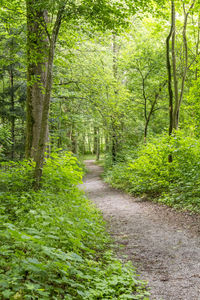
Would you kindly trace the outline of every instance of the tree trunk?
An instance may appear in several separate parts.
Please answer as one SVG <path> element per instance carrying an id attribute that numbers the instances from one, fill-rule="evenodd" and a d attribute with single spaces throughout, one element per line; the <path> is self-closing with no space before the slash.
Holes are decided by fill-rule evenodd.
<path id="1" fill-rule="evenodd" d="M 54 49 L 54 45 L 51 45 L 49 52 L 49 57 L 47 71 L 47 78 L 45 95 L 43 104 L 42 119 L 40 133 L 39 142 L 36 155 L 36 159 L 35 178 L 35 188 L 38 189 L 40 184 L 40 181 L 42 174 L 43 165 L 45 152 L 48 123 L 49 112 L 52 83 L 52 73 L 53 65 Z"/>
<path id="2" fill-rule="evenodd" d="M 176 51 L 175 47 L 176 39 L 176 28 L 175 5 L 173 0 L 172 2 L 172 41 L 172 62 L 173 74 L 174 92 L 174 100 L 173 119 L 173 129 L 177 129 L 178 127 L 177 118 L 177 114 L 179 102 L 178 85 L 177 71 L 176 62 Z"/>
<path id="3" fill-rule="evenodd" d="M 57 128 L 58 136 L 57 146 L 59 149 L 62 145 L 62 130 L 61 132 L 62 128 L 62 120 L 61 122 L 62 118 L 62 104 L 60 100 L 59 107 L 60 113 L 58 117 L 58 124 Z"/>
<path id="4" fill-rule="evenodd" d="M 99 161 L 100 155 L 100 131 L 98 127 L 97 129 L 97 139 L 96 154 L 96 160 Z"/>
<path id="5" fill-rule="evenodd" d="M 196 49 L 196 58 L 199 54 L 199 50 L 200 38 L 200 14 L 199 12 L 198 21 L 198 25 L 197 34 Z M 195 80 L 199 79 L 198 78 L 198 67 L 196 67 L 195 74 Z"/>
<path id="6" fill-rule="evenodd" d="M 117 60 L 117 49 L 116 36 L 114 33 L 113 38 L 113 76 L 115 80 L 116 85 L 114 89 L 115 96 L 116 100 L 118 96 L 117 83 L 118 67 Z M 112 135 L 112 160 L 114 164 L 116 162 L 117 152 L 117 141 L 116 130 L 114 122 L 115 122 L 113 117 L 111 117 Z"/>
<path id="7" fill-rule="evenodd" d="M 36 159 L 36 153 L 38 146 L 41 128 L 43 106 L 45 85 L 46 81 L 46 77 L 47 43 L 45 30 L 43 25 L 47 18 L 47 14 L 44 10 L 40 9 L 37 5 L 36 0 L 26 0 L 27 10 L 27 65 L 28 63 L 27 72 L 27 97 L 26 112 L 27 116 L 26 127 L 26 147 L 25 152 L 26 158 L 31 158 Z"/>
<path id="8" fill-rule="evenodd" d="M 77 137 L 75 128 L 74 124 L 72 124 L 71 135 L 71 147 L 72 153 L 77 154 L 78 152 L 78 148 Z"/>
<path id="9" fill-rule="evenodd" d="M 109 153 L 110 149 L 109 140 L 109 136 L 106 130 L 105 133 L 105 152 L 108 153 Z"/>
<path id="10" fill-rule="evenodd" d="M 146 143 L 147 134 L 148 132 L 148 128 L 152 115 L 156 109 L 155 108 L 155 107 L 157 103 L 157 101 L 162 91 L 162 88 L 166 85 L 166 81 L 161 85 L 160 85 L 159 89 L 155 94 L 155 98 L 153 102 L 151 103 L 151 107 L 149 112 L 147 114 L 147 109 L 146 112 L 145 122 L 144 135 L 144 142 Z"/>
<path id="11" fill-rule="evenodd" d="M 193 8 L 195 4 L 196 0 L 193 0 L 193 1 L 188 11 L 189 12 L 186 12 L 185 7 L 185 3 L 183 2 L 184 21 L 183 32 L 182 31 L 183 46 L 184 52 L 183 67 L 183 71 L 181 85 L 180 98 L 179 96 L 178 102 L 176 114 L 176 121 L 175 119 L 176 131 L 178 128 L 179 122 L 180 108 L 183 98 L 184 91 L 186 78 L 187 73 L 188 69 L 188 54 L 187 35 L 187 31 L 188 17 L 190 12 Z"/>
<path id="12" fill-rule="evenodd" d="M 12 143 L 11 150 L 11 160 L 13 160 L 15 155 L 15 111 L 14 94 L 14 79 L 13 68 L 11 65 L 10 70 L 10 92 L 11 110 L 11 139 Z"/>
<path id="13" fill-rule="evenodd" d="M 36 157 L 35 178 L 35 182 L 34 187 L 36 190 L 39 189 L 43 168 L 46 144 L 47 137 L 48 123 L 49 113 L 51 94 L 52 88 L 53 68 L 53 64 L 55 48 L 58 35 L 61 24 L 63 12 L 64 12 L 65 4 L 63 3 L 58 11 L 55 23 L 53 29 L 52 35 L 49 42 L 50 42 L 48 55 L 47 72 L 46 83 L 43 104 L 42 117 L 40 134 L 38 147 L 37 150 Z"/>
<path id="14" fill-rule="evenodd" d="M 169 34 L 167 37 L 166 42 L 166 56 L 167 66 L 168 80 L 168 84 L 169 102 L 169 135 L 171 135 L 173 130 L 173 99 L 172 80 L 171 64 L 170 59 L 170 39 L 171 39 L 174 28 L 174 1 L 172 0 L 171 3 L 171 26 Z M 169 162 L 172 162 L 172 156 L 173 155 L 169 154 L 168 159 Z"/>
<path id="15" fill-rule="evenodd" d="M 95 125 L 93 131 L 94 134 L 93 143 L 93 154 L 97 154 L 98 140 L 98 129 Z"/>
<path id="16" fill-rule="evenodd" d="M 113 52 L 113 75 L 115 80 L 117 81 L 118 66 L 117 63 L 117 49 L 116 36 L 117 35 L 113 34 L 113 50 L 112 48 Z M 116 93 L 118 92 L 116 91 L 115 91 Z"/>
<path id="17" fill-rule="evenodd" d="M 116 136 L 113 132 L 112 139 L 112 160 L 114 164 L 116 161 L 117 151 L 117 147 Z"/>
<path id="18" fill-rule="evenodd" d="M 187 27 L 188 17 L 190 12 L 193 8 L 195 4 L 196 0 L 193 0 L 187 13 L 186 11 L 184 2 L 182 2 L 183 6 L 184 16 L 184 23 L 182 35 L 183 40 L 184 58 L 182 63 L 183 67 L 183 71 L 181 84 L 180 95 L 179 94 L 178 81 L 177 77 L 176 56 L 175 41 L 176 43 L 176 29 L 175 8 L 175 4 L 174 0 L 171 0 L 171 29 L 166 41 L 167 51 L 166 55 L 167 59 L 168 81 L 169 103 L 169 117 L 170 121 L 169 130 L 169 135 L 173 134 L 172 133 L 173 129 L 177 130 L 179 125 L 179 120 L 180 108 L 183 97 L 184 90 L 186 77 L 188 68 L 188 51 L 186 31 Z M 173 71 L 174 93 L 174 97 L 173 97 L 172 84 L 171 66 L 170 59 L 170 40 L 172 36 L 172 61 Z M 172 156 L 170 153 L 168 161 L 172 163 Z M 173 105 L 173 99 L 174 98 L 174 108 Z"/>

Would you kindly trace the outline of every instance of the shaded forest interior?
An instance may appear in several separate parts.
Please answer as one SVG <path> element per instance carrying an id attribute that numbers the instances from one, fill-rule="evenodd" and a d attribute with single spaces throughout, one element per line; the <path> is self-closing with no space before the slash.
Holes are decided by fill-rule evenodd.
<path id="1" fill-rule="evenodd" d="M 122 189 L 131 194 L 178 208 L 200 213 L 200 70 L 200 3 L 196 0 L 167 1 L 163 0 L 141 1 L 122 0 L 118 1 L 100 0 L 60 1 L 46 0 L 2 0 L 0 8 L 0 195 L 1 201 L 0 210 L 3 227 L 1 248 L 3 255 L 0 260 L 3 270 L 0 274 L 0 292 L 3 299 L 105 299 L 111 295 L 119 299 L 150 299 L 142 281 L 137 281 L 132 269 L 123 265 L 105 250 L 110 241 L 106 234 L 102 219 L 97 211 L 91 207 L 77 187 L 85 171 L 83 156 L 91 154 L 96 161 L 102 159 L 104 167 L 104 180 L 114 187 Z M 109 277 L 102 289 L 98 283 L 105 276 Z M 114 289 L 112 283 L 116 279 L 122 282 Z M 92 282 L 91 286 L 81 283 L 86 279 Z M 66 199 L 68 209 L 72 214 L 65 212 Z M 69 234 L 66 242 L 63 231 Z M 130 298 L 134 291 L 138 298 Z"/>

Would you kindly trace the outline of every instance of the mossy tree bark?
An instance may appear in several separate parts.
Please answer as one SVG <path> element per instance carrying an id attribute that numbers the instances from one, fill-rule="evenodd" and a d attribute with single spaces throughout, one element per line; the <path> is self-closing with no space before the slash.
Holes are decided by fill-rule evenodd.
<path id="1" fill-rule="evenodd" d="M 38 146 L 41 127 L 44 96 L 44 93 L 46 80 L 47 42 L 45 29 L 45 22 L 47 22 L 47 12 L 41 7 L 37 5 L 36 0 L 26 0 L 27 14 L 27 81 L 27 99 L 26 110 L 27 114 L 26 131 L 26 147 L 25 152 L 26 158 L 31 158 L 36 159 L 36 154 Z"/>
<path id="2" fill-rule="evenodd" d="M 44 160 L 46 144 L 46 140 L 48 127 L 48 123 L 50 103 L 52 87 L 53 70 L 53 66 L 54 56 L 56 44 L 57 39 L 60 28 L 63 15 L 65 7 L 65 3 L 62 3 L 58 11 L 55 23 L 53 29 L 51 37 L 49 37 L 49 49 L 47 67 L 47 71 L 45 91 L 44 96 L 42 114 L 41 127 L 38 146 L 36 156 L 35 179 L 35 187 L 36 191 L 39 187 L 42 174 Z"/>

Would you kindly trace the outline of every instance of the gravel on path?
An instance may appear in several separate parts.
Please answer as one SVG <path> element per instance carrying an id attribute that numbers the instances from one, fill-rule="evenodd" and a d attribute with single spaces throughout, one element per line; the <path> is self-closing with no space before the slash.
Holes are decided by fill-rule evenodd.
<path id="1" fill-rule="evenodd" d="M 178 212 L 171 208 L 132 197 L 118 190 L 111 188 L 108 184 L 104 183 L 100 176 L 103 171 L 101 167 L 96 165 L 91 159 L 85 162 L 89 172 L 84 179 L 84 188 L 89 197 L 103 213 L 103 217 L 107 222 L 109 231 L 118 246 L 117 255 L 124 260 L 131 260 L 143 279 L 148 281 L 151 293 L 151 300 L 200 300 L 200 215 L 192 215 L 188 213 Z"/>

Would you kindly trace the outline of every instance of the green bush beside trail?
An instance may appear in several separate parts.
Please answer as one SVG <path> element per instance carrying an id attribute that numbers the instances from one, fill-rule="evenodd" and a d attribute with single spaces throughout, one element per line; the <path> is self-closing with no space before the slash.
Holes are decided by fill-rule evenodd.
<path id="1" fill-rule="evenodd" d="M 130 153 L 124 156 L 124 160 L 116 164 L 106 172 L 106 181 L 110 183 L 114 187 L 122 189 L 134 195 L 146 196 L 151 199 L 164 203 L 168 205 L 198 212 L 200 211 L 200 141 L 192 137 L 183 137 L 180 132 L 175 135 L 170 137 L 166 135 L 152 140 L 145 145 L 141 145 L 134 153 L 131 158 Z M 174 158 L 172 163 L 167 162 L 170 154 Z"/>
<path id="2" fill-rule="evenodd" d="M 1 165 L 0 180 L 0 223 L 1 227 L 0 236 L 0 299 L 85 299 L 149 299 L 143 282 L 139 281 L 132 267 L 128 264 L 123 266 L 121 262 L 114 257 L 110 245 L 110 240 L 105 230 L 103 220 L 100 214 L 85 197 L 84 193 L 77 188 L 82 179 L 82 170 L 78 165 L 77 160 L 69 152 L 61 156 L 53 155 L 45 164 L 41 190 L 36 192 L 31 189 L 32 181 L 33 163 L 28 162 L 14 163 L 6 163 Z"/>

